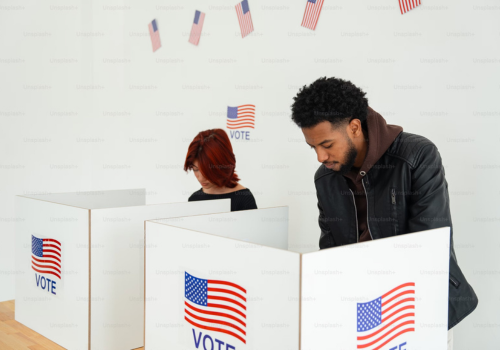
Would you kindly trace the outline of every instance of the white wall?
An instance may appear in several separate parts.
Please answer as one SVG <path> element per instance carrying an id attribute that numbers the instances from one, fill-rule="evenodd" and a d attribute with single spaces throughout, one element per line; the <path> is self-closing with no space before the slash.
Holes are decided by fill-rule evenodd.
<path id="1" fill-rule="evenodd" d="M 316 31 L 300 27 L 306 0 L 249 0 L 256 32 L 241 40 L 234 7 L 237 1 L 217 0 L 168 1 L 2 1 L 0 5 L 0 268 L 0 301 L 14 298 L 14 194 L 140 188 L 148 188 L 148 203 L 185 200 L 199 186 L 193 175 L 181 171 L 188 144 L 199 130 L 225 126 L 226 107 L 250 103 L 256 104 L 256 129 L 251 131 L 251 142 L 233 141 L 241 182 L 254 192 L 259 207 L 290 205 L 290 245 L 293 250 L 309 251 L 316 249 L 319 234 L 313 176 L 318 164 L 314 153 L 303 141 L 302 133 L 290 122 L 290 104 L 299 87 L 325 75 L 348 79 L 367 91 L 370 105 L 391 123 L 403 126 L 405 131 L 424 135 L 437 144 L 445 164 L 451 199 L 456 248 L 460 264 L 481 299 L 478 309 L 455 329 L 456 349 L 491 348 L 499 334 L 498 316 L 491 311 L 500 309 L 499 217 L 498 208 L 500 160 L 497 152 L 500 111 L 496 103 L 500 88 L 499 3 L 494 1 L 430 1 L 401 16 L 397 0 L 326 1 Z M 187 41 L 196 8 L 206 13 L 204 33 L 197 48 Z M 147 24 L 156 17 L 163 47 L 153 54 Z"/>

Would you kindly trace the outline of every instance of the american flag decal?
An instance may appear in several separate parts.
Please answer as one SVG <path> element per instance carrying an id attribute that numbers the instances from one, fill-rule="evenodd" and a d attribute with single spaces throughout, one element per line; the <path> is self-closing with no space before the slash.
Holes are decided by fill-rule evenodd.
<path id="1" fill-rule="evenodd" d="M 228 107 L 227 114 L 227 129 L 236 129 L 248 127 L 249 128 L 254 128 L 255 122 L 255 105 L 247 104 L 248 105 L 243 105 L 235 107 Z"/>
<path id="2" fill-rule="evenodd" d="M 51 274 L 61 279 L 61 243 L 54 239 L 43 238 L 38 238 L 32 235 L 32 267 L 35 272 L 46 274 Z"/>
<path id="3" fill-rule="evenodd" d="M 196 9 L 195 14 L 194 20 L 193 22 L 189 39 L 189 42 L 195 45 L 198 45 L 200 38 L 203 26 L 205 15 L 206 14 L 197 10 Z"/>
<path id="4" fill-rule="evenodd" d="M 148 26 L 151 39 L 152 43 L 153 53 L 161 47 L 159 32 L 156 20 L 154 19 Z"/>
<path id="5" fill-rule="evenodd" d="M 223 333 L 234 337 L 246 344 L 246 290 L 240 286 L 231 282 L 216 280 L 209 280 L 197 278 L 185 272 L 185 320 L 195 327 L 211 331 Z"/>
<path id="6" fill-rule="evenodd" d="M 240 28 L 242 37 L 243 38 L 249 34 L 254 31 L 253 24 L 250 11 L 249 8 L 248 0 L 243 0 L 243 1 L 239 3 L 235 6 L 238 18 Z"/>
<path id="7" fill-rule="evenodd" d="M 380 349 L 397 337 L 405 333 L 415 331 L 415 283 L 405 283 L 400 285 L 378 298 L 372 301 L 364 303 L 357 303 L 357 349 L 377 350 Z"/>
<path id="8" fill-rule="evenodd" d="M 321 11 L 324 0 L 308 0 L 306 4 L 306 8 L 305 9 L 301 26 L 308 28 L 312 30 L 315 30 Z"/>
<path id="9" fill-rule="evenodd" d="M 403 14 L 416 7 L 421 4 L 421 1 L 419 0 L 398 0 L 401 13 L 402 14 Z"/>

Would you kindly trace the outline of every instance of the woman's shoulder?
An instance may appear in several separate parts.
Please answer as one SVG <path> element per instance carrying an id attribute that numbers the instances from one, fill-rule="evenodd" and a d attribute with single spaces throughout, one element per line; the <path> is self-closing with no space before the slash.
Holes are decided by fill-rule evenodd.
<path id="1" fill-rule="evenodd" d="M 237 190 L 233 192 L 230 193 L 236 197 L 238 197 L 243 199 L 246 198 L 253 198 L 253 194 L 249 188 L 244 187 L 241 189 Z"/>
<path id="2" fill-rule="evenodd" d="M 234 205 L 234 211 L 241 210 L 258 209 L 255 198 L 253 194 L 249 188 L 245 188 L 243 189 L 235 192 L 234 195 L 235 202 Z"/>
<path id="3" fill-rule="evenodd" d="M 200 189 L 192 193 L 190 197 L 189 196 L 188 201 L 191 201 L 196 200 L 202 197 L 203 197 L 204 193 L 202 190 L 202 188 L 200 188 Z"/>
<path id="4" fill-rule="evenodd" d="M 247 191 L 249 191 L 249 189 L 242 185 L 238 183 L 235 187 L 234 187 L 232 192 Z"/>
<path id="5" fill-rule="evenodd" d="M 241 185 L 236 186 L 231 193 L 230 191 L 229 194 L 236 195 L 252 195 L 252 194 L 249 188 L 247 188 Z"/>

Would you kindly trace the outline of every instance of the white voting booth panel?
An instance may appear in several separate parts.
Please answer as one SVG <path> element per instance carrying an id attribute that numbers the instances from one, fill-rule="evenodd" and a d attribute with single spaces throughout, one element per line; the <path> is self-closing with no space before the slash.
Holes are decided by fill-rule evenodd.
<path id="1" fill-rule="evenodd" d="M 134 349 L 144 345 L 144 220 L 230 211 L 230 199 L 206 201 L 146 205 L 146 193 L 144 189 L 129 190 L 80 192 L 27 197 L 16 196 L 16 214 L 19 219 L 16 228 L 16 270 L 22 272 L 16 275 L 16 320 L 67 349 L 98 349 L 115 350 Z"/>
<path id="2" fill-rule="evenodd" d="M 145 286 L 145 345 L 148 350 L 171 348 L 180 350 L 279 349 L 295 350 L 332 349 L 404 350 L 431 349 L 445 350 L 447 345 L 447 332 L 449 237 L 448 227 L 302 254 L 287 250 L 288 212 L 287 207 L 280 207 L 198 216 L 146 221 Z"/>
<path id="3" fill-rule="evenodd" d="M 293 349 L 298 342 L 299 292 L 300 254 L 286 250 L 288 243 L 288 207 L 242 211 L 213 216 L 207 215 L 152 222 L 146 221 L 146 338 L 145 345 L 147 349 L 195 349 L 193 329 L 197 340 L 201 335 L 201 343 L 206 334 L 211 335 L 211 339 L 205 339 L 205 346 L 210 350 L 210 340 L 217 347 L 217 340 L 226 343 L 221 349 L 226 350 L 227 344 L 239 348 L 244 341 L 251 342 L 253 349 Z M 206 280 L 209 288 L 225 289 L 238 294 L 237 301 L 242 306 L 222 300 L 216 300 L 213 304 L 221 304 L 222 308 L 214 308 L 215 313 L 225 310 L 233 315 L 229 322 L 237 328 L 219 324 L 220 328 L 230 333 L 206 331 L 202 328 L 207 323 L 188 314 L 202 315 L 195 304 L 186 302 L 184 296 L 186 280 L 186 273 L 200 280 Z M 205 314 L 202 318 L 223 319 L 216 314 Z M 229 284 L 212 284 L 215 280 L 227 282 Z M 193 327 L 186 318 L 202 327 Z M 216 293 L 223 298 L 227 298 L 227 293 Z M 226 237 L 214 235 L 217 231 Z M 255 321 L 248 324 L 244 318 Z M 245 332 L 252 336 L 246 340 Z M 185 303 L 192 305 L 195 309 L 188 307 Z M 224 309 L 225 306 L 236 310 Z"/>
<path id="4" fill-rule="evenodd" d="M 302 349 L 319 349 L 330 343 L 340 350 L 355 349 L 407 350 L 422 349 L 447 350 L 449 263 L 449 227 L 427 231 L 371 241 L 304 254 L 302 258 L 302 290 L 301 321 Z"/>

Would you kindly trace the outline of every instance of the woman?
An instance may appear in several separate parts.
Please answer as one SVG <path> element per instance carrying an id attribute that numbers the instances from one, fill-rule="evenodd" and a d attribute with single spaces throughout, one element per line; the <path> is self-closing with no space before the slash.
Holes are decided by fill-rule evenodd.
<path id="1" fill-rule="evenodd" d="M 199 133 L 193 140 L 189 146 L 184 167 L 185 171 L 192 170 L 202 187 L 189 197 L 188 201 L 194 201 L 231 198 L 231 211 L 235 211 L 253 209 L 258 209 L 255 200 L 250 190 L 238 183 L 240 180 L 235 172 L 235 158 L 230 141 L 225 131 L 221 129 L 210 129 Z"/>

